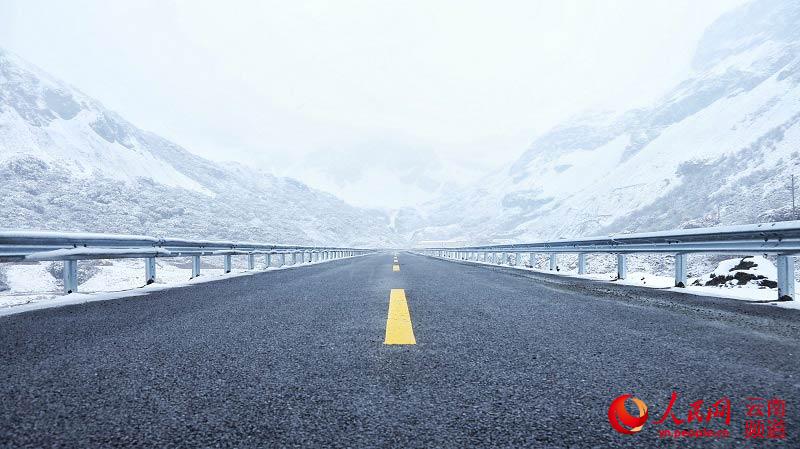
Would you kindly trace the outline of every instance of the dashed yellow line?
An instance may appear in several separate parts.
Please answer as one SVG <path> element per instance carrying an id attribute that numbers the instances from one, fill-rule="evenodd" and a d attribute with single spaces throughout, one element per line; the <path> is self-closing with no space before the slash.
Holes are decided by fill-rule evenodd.
<path id="1" fill-rule="evenodd" d="M 384 344 L 389 345 L 415 345 L 416 341 L 413 331 L 412 324 L 404 289 L 392 289 L 390 295 L 389 307 L 386 327 L 386 331 Z"/>
<path id="2" fill-rule="evenodd" d="M 392 268 L 393 273 L 394 272 L 398 272 L 400 271 L 400 267 L 399 264 L 394 264 Z"/>

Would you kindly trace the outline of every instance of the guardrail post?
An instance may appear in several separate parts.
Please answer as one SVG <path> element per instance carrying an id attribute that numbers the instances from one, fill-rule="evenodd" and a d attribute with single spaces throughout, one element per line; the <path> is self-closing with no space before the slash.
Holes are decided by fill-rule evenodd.
<path id="1" fill-rule="evenodd" d="M 777 256 L 778 293 L 778 300 L 787 301 L 794 299 L 795 289 L 795 281 L 794 256 L 781 254 Z"/>
<path id="2" fill-rule="evenodd" d="M 63 274 L 64 290 L 65 294 L 77 293 L 78 288 L 77 265 L 77 260 L 65 260 L 63 263 Z"/>
<path id="3" fill-rule="evenodd" d="M 281 252 L 280 257 L 279 267 L 282 267 L 286 265 L 286 254 Z"/>
<path id="4" fill-rule="evenodd" d="M 617 254 L 617 271 L 618 279 L 622 280 L 626 279 L 627 275 L 627 262 L 625 254 Z"/>
<path id="5" fill-rule="evenodd" d="M 578 256 L 578 275 L 582 275 L 586 274 L 586 254 L 584 253 L 579 253 Z"/>
<path id="6" fill-rule="evenodd" d="M 225 255 L 224 258 L 224 271 L 225 273 L 229 273 L 231 272 L 232 262 L 232 256 L 230 255 Z"/>
<path id="7" fill-rule="evenodd" d="M 270 268 L 271 264 L 271 253 L 268 253 L 264 254 L 265 269 Z"/>
<path id="8" fill-rule="evenodd" d="M 552 271 L 556 271 L 557 269 L 557 254 L 555 253 L 550 253 L 549 260 L 549 270 Z"/>
<path id="9" fill-rule="evenodd" d="M 506 254 L 505 252 L 501 252 L 499 258 L 498 264 L 501 265 L 505 264 L 506 258 Z"/>
<path id="10" fill-rule="evenodd" d="M 535 269 L 536 267 L 536 254 L 532 252 L 530 253 L 529 254 L 529 265 L 533 268 Z"/>
<path id="11" fill-rule="evenodd" d="M 145 258 L 145 277 L 146 285 L 149 285 L 155 282 L 156 274 L 156 262 L 154 257 Z"/>
<path id="12" fill-rule="evenodd" d="M 248 270 L 252 270 L 251 271 L 255 269 L 255 255 L 253 254 L 248 254 Z"/>
<path id="13" fill-rule="evenodd" d="M 487 261 L 487 253 L 488 252 L 484 251 L 482 253 L 482 262 L 486 263 Z"/>
<path id="14" fill-rule="evenodd" d="M 522 253 L 517 252 L 515 256 L 515 266 L 521 266 L 522 264 Z"/>
<path id="15" fill-rule="evenodd" d="M 192 278 L 196 278 L 196 277 L 200 276 L 200 256 L 198 255 L 192 257 Z"/>
<path id="16" fill-rule="evenodd" d="M 683 253 L 675 254 L 675 286 L 682 288 L 686 287 L 687 281 L 687 254 Z"/>

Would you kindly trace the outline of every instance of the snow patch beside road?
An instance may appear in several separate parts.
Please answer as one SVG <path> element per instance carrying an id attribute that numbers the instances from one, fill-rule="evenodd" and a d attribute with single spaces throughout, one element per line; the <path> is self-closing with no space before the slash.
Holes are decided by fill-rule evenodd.
<path id="1" fill-rule="evenodd" d="M 627 285 L 669 290 L 674 292 L 733 299 L 759 303 L 793 309 L 800 309 L 800 300 L 777 301 L 777 288 L 759 284 L 759 282 L 777 286 L 777 269 L 769 260 L 760 256 L 726 259 L 720 262 L 715 270 L 707 275 L 688 279 L 689 286 L 682 288 L 674 287 L 674 277 L 638 271 L 628 272 L 626 280 L 618 280 L 616 271 L 579 275 L 576 269 L 565 269 L 560 265 L 558 271 L 551 271 L 536 261 L 536 266 L 516 266 L 502 265 L 506 267 L 546 274 L 551 274 Z M 718 276 L 730 276 L 735 280 L 707 286 L 706 281 Z M 755 277 L 757 282 L 749 281 L 740 285 L 736 275 L 739 271 Z M 493 263 L 477 261 L 463 261 L 471 263 L 494 266 L 499 266 Z M 796 283 L 796 291 L 800 291 L 800 283 Z"/>

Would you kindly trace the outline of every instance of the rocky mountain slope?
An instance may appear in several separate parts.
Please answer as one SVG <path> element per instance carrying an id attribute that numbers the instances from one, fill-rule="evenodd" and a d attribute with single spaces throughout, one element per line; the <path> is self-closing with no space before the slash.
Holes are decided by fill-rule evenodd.
<path id="1" fill-rule="evenodd" d="M 218 164 L 194 155 L 172 142 L 137 127 L 77 90 L 51 77 L 12 54 L 0 50 L 0 183 L 3 195 L 0 199 L 0 229 L 73 230 L 77 231 L 118 232 L 182 237 L 254 240 L 281 243 L 343 245 L 396 245 L 397 240 L 384 213 L 352 207 L 332 195 L 312 189 L 293 179 L 276 177 L 258 170 L 235 164 Z"/>
<path id="2" fill-rule="evenodd" d="M 618 113 L 587 113 L 540 136 L 518 160 L 472 187 L 414 210 L 402 210 L 395 219 L 396 229 L 418 242 L 447 240 L 476 243 L 529 240 L 696 226 L 709 226 L 791 218 L 789 180 L 800 160 L 800 2 L 789 0 L 755 0 L 721 17 L 707 29 L 693 57 L 694 74 L 650 107 Z"/>

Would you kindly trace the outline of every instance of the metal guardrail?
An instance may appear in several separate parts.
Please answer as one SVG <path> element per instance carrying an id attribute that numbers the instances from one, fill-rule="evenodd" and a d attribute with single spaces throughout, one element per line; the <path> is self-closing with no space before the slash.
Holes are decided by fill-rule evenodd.
<path id="1" fill-rule="evenodd" d="M 624 280 L 627 275 L 626 255 L 651 253 L 670 254 L 675 255 L 675 287 L 685 287 L 687 282 L 687 254 L 761 254 L 777 256 L 778 288 L 778 300 L 793 300 L 795 295 L 794 256 L 800 252 L 800 221 L 783 222 L 708 228 L 703 228 L 616 235 L 569 240 L 565 239 L 530 243 L 449 248 L 426 248 L 418 252 L 431 256 L 460 260 L 489 262 L 503 264 L 510 263 L 509 254 L 516 253 L 515 262 L 519 264 L 521 253 L 530 253 L 531 260 L 536 253 L 550 254 L 550 271 L 556 271 L 558 254 L 571 253 L 578 255 L 578 274 L 586 274 L 586 255 L 594 253 L 617 254 L 617 277 Z"/>
<path id="2" fill-rule="evenodd" d="M 231 273 L 232 257 L 236 255 L 247 256 L 249 270 L 255 270 L 255 256 L 264 255 L 266 268 L 276 261 L 278 267 L 303 263 L 326 261 L 361 255 L 372 252 L 372 250 L 355 248 L 275 245 L 250 242 L 208 241 L 171 238 L 157 238 L 146 236 L 105 234 L 12 231 L 0 233 L 0 262 L 47 261 L 64 261 L 64 290 L 66 294 L 77 292 L 78 284 L 77 269 L 78 260 L 140 258 L 145 259 L 145 285 L 156 281 L 156 257 L 192 257 L 192 279 L 200 275 L 200 256 L 220 256 L 224 258 L 224 273 Z"/>

